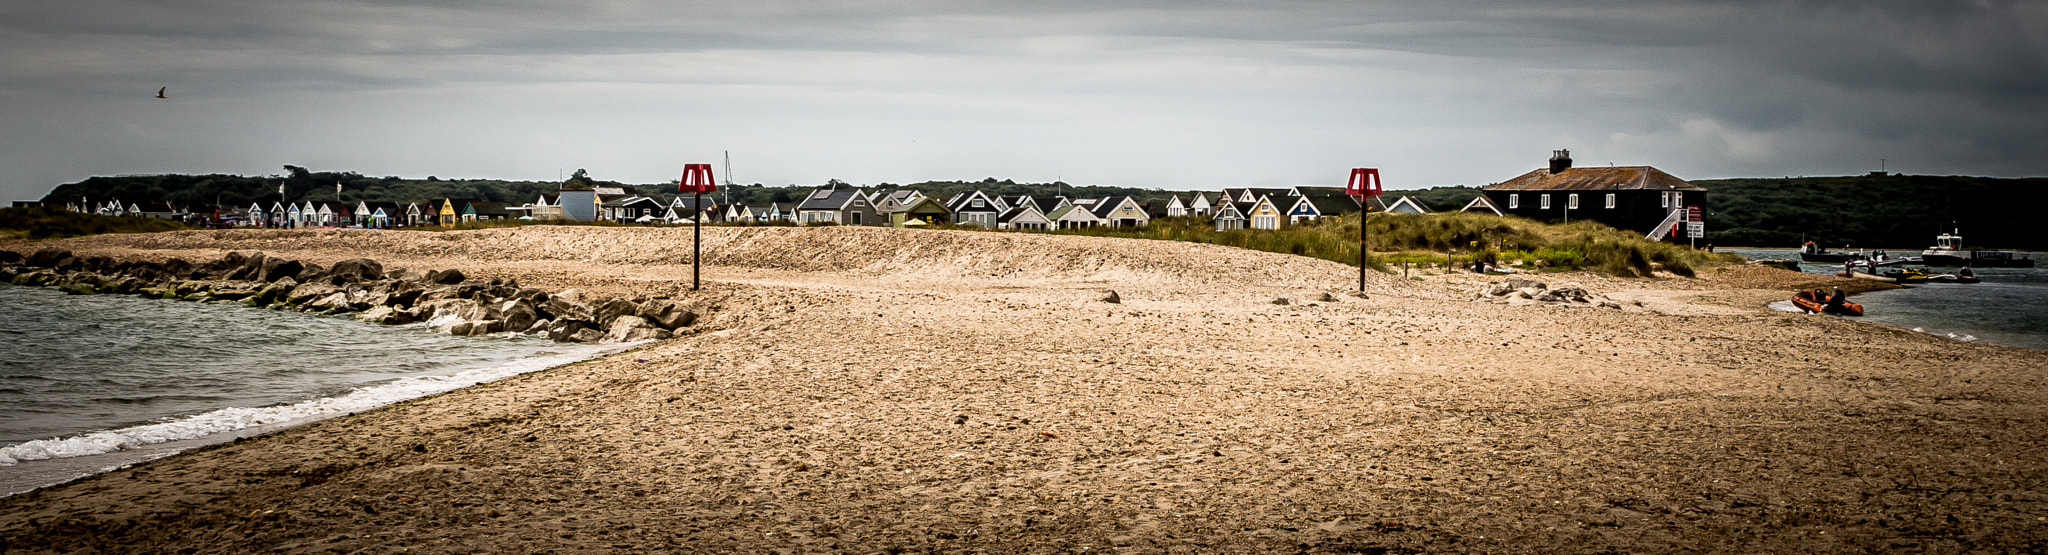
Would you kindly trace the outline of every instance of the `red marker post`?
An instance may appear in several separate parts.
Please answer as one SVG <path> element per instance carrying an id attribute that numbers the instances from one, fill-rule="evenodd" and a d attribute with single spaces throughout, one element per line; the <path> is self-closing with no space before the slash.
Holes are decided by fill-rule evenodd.
<path id="1" fill-rule="evenodd" d="M 693 194 L 693 281 L 692 290 L 700 290 L 701 226 L 704 213 L 701 204 L 701 194 L 717 191 L 710 164 L 686 164 L 682 177 L 679 181 L 680 192 L 688 192 Z"/>
<path id="2" fill-rule="evenodd" d="M 1369 211 L 1368 198 L 1381 195 L 1383 187 L 1378 170 L 1374 168 L 1352 168 L 1346 187 L 1346 194 L 1353 196 L 1361 204 L 1359 258 L 1359 290 L 1362 294 L 1365 290 L 1367 247 L 1366 222 Z"/>

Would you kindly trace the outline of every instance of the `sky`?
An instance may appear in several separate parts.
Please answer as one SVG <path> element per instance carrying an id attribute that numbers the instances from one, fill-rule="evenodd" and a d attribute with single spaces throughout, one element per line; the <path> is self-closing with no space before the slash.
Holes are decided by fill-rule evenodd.
<path id="1" fill-rule="evenodd" d="M 1532 1 L 812 1 L 365 2 L 273 0 L 70 0 L 0 3 L 0 193 L 22 200 L 94 175 L 174 173 L 282 174 L 285 164 L 379 176 L 553 180 L 585 168 L 593 178 L 639 184 L 674 180 L 685 163 L 732 163 L 727 180 L 770 185 L 996 179 L 1185 190 L 1343 183 L 1351 167 L 1379 167 L 1389 189 L 1496 183 L 1545 165 L 1553 149 L 1570 149 L 1578 165 L 1651 165 L 1686 179 L 1862 174 L 1871 171 L 2018 177 L 2048 175 L 2048 1 Z"/>

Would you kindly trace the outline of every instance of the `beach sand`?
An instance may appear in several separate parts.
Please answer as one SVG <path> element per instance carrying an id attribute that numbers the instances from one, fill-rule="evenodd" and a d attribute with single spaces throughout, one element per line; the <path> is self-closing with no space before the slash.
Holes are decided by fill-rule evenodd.
<path id="1" fill-rule="evenodd" d="M 1535 276 L 1555 287 L 1573 284 L 1621 302 L 1623 309 L 1472 303 L 1482 275 L 1370 276 L 1365 298 L 1355 297 L 1357 269 L 1326 261 L 1207 245 L 1062 236 L 860 228 L 706 228 L 704 291 L 689 292 L 689 228 L 532 227 L 465 232 L 205 231 L 0 244 L 17 251 L 46 245 L 125 258 L 206 260 L 236 249 L 323 263 L 368 256 L 391 268 L 459 268 L 474 278 L 514 277 L 527 286 L 696 299 L 708 312 L 694 332 L 635 350 L 163 459 L 0 501 L 0 547 L 25 552 L 217 552 L 1072 551 L 1204 552 L 2043 551 L 2048 545 L 2048 457 L 2043 449 L 2046 353 L 1948 340 L 1834 317 L 1771 312 L 1762 304 L 1833 279 L 1753 266 L 1702 270 L 1699 278 L 1617 279 L 1578 273 Z"/>

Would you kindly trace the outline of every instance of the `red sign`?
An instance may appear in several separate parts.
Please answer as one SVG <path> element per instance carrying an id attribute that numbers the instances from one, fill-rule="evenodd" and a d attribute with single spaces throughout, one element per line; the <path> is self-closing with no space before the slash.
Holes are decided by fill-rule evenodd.
<path id="1" fill-rule="evenodd" d="M 688 193 L 705 193 L 717 191 L 710 164 L 686 164 L 683 175 L 679 182 L 681 192 Z"/>
<path id="2" fill-rule="evenodd" d="M 1361 197 L 1382 195 L 1382 185 L 1379 173 L 1376 168 L 1353 168 L 1347 182 L 1346 194 Z"/>
<path id="3" fill-rule="evenodd" d="M 1695 205 L 1687 207 L 1688 215 L 1688 222 L 1701 222 L 1701 211 L 1699 206 Z"/>

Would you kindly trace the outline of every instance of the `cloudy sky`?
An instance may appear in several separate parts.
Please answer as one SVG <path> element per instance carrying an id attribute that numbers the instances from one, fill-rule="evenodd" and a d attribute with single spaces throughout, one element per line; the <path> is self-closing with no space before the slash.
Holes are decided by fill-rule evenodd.
<path id="1" fill-rule="evenodd" d="M 713 162 L 730 150 L 735 180 L 775 185 L 1001 178 L 1178 189 L 1341 183 L 1349 167 L 1381 167 L 1390 188 L 1493 183 L 1543 165 L 1553 148 L 1571 148 L 1579 165 L 1654 165 L 1685 178 L 1858 174 L 1877 169 L 1930 174 L 2048 176 L 2048 1 L 1412 2 L 1236 1 L 1117 2 L 819 1 L 370 2 L 267 0 L 68 0 L 0 5 L 0 186 L 10 198 L 37 198 L 54 185 L 97 175 L 148 173 L 276 174 L 284 164 L 384 175 L 550 180 L 581 167 L 597 178 L 642 183 L 673 179 L 685 162 Z"/>

